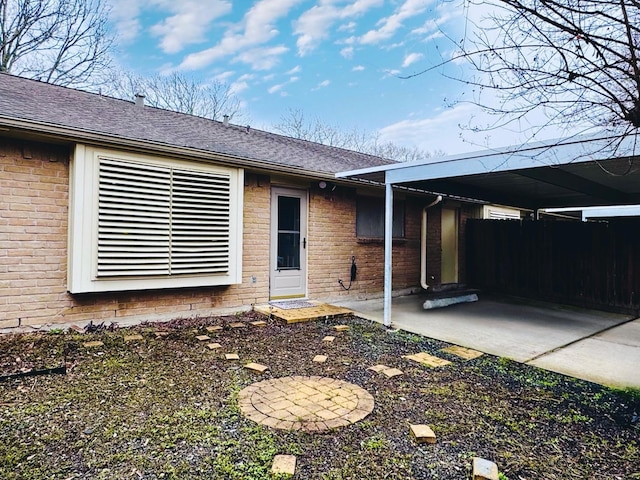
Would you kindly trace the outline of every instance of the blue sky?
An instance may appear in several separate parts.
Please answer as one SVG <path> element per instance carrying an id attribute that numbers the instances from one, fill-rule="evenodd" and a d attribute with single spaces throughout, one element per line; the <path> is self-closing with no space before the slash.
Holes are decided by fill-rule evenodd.
<path id="1" fill-rule="evenodd" d="M 455 62 L 408 80 L 397 78 L 418 72 L 438 64 L 451 55 L 455 45 L 443 34 L 460 39 L 466 26 L 464 12 L 457 3 L 437 0 L 224 0 L 111 0 L 113 27 L 117 33 L 118 61 L 122 68 L 144 75 L 163 74 L 177 71 L 204 81 L 218 80 L 228 83 L 242 102 L 246 117 L 242 120 L 256 128 L 272 129 L 290 109 L 301 109 L 307 118 L 318 118 L 327 124 L 379 134 L 381 140 L 430 151 L 441 150 L 448 154 L 482 149 L 487 144 L 497 147 L 513 143 L 513 136 L 506 132 L 462 134 L 466 141 L 461 140 L 459 125 L 484 114 L 470 104 L 451 105 L 451 101 L 469 96 L 463 84 L 446 78 L 441 73 L 457 76 L 463 73 L 463 66 Z"/>

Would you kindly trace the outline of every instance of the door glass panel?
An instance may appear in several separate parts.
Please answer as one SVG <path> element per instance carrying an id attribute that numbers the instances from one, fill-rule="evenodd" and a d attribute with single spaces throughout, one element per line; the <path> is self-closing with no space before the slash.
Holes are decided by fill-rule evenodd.
<path id="1" fill-rule="evenodd" d="M 301 238 L 300 225 L 300 198 L 294 197 L 278 196 L 278 226 L 277 267 L 279 270 L 284 269 L 300 269 L 300 248 Z"/>

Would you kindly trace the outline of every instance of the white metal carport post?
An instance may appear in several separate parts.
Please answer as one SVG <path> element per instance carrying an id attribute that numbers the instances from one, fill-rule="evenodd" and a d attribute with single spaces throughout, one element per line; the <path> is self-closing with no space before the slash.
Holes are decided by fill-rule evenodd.
<path id="1" fill-rule="evenodd" d="M 391 327 L 391 310 L 392 288 L 392 245 L 393 223 L 393 188 L 392 184 L 387 182 L 385 173 L 385 225 L 384 248 L 384 281 L 383 322 L 385 327 Z"/>

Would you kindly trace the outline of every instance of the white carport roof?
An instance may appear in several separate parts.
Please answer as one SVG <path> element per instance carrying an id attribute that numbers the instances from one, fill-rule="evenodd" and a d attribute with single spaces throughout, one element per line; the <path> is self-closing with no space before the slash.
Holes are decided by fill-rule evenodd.
<path id="1" fill-rule="evenodd" d="M 561 207 L 626 205 L 640 203 L 640 167 L 632 162 L 640 160 L 640 156 L 635 156 L 637 138 L 629 137 L 624 139 L 602 136 L 585 136 L 564 140 L 558 140 L 432 159 L 340 172 L 335 177 L 372 181 L 479 200 L 526 209 Z"/>
<path id="2" fill-rule="evenodd" d="M 602 135 L 558 140 L 434 159 L 381 166 L 337 173 L 335 177 L 356 180 L 385 183 L 384 321 L 385 326 L 391 327 L 393 191 L 394 187 L 404 187 L 474 199 L 492 203 L 534 210 L 553 207 L 604 206 L 640 204 L 640 169 L 634 162 L 640 159 L 636 154 L 637 136 L 618 138 Z"/>

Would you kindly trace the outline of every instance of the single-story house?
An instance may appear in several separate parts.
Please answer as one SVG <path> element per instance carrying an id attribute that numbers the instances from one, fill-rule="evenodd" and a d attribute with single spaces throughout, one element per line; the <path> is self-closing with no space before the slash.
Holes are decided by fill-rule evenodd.
<path id="1" fill-rule="evenodd" d="M 276 299 L 304 298 L 329 301 L 347 296 L 363 299 L 382 295 L 384 279 L 384 185 L 375 182 L 335 178 L 337 172 L 392 164 L 390 160 L 222 122 L 149 107 L 139 98 L 129 102 L 2 73 L 0 83 L 0 328 L 37 324 L 162 319 L 210 314 L 224 309 L 239 310 Z M 414 289 L 425 283 L 464 282 L 464 219 L 481 215 L 483 206 L 451 197 L 442 199 L 418 189 L 399 189 L 394 196 L 393 255 L 393 291 Z M 356 280 L 350 283 L 351 264 L 357 264 Z M 421 243 L 428 246 L 421 257 Z"/>

